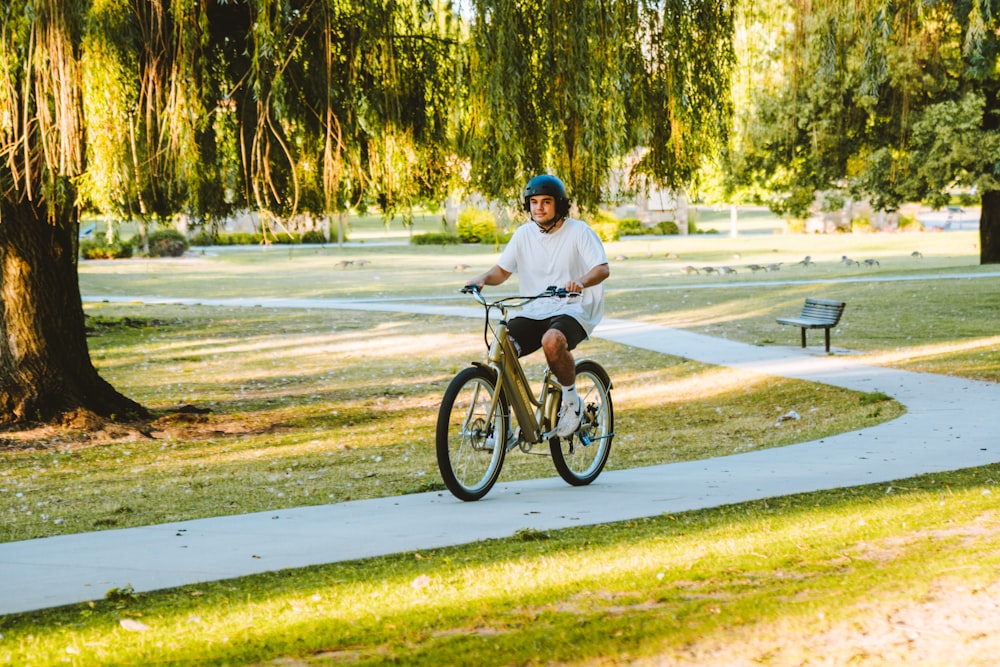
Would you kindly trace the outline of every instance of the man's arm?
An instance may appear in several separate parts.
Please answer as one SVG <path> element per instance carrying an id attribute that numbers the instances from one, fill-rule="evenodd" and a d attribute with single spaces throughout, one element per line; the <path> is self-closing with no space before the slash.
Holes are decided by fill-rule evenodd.
<path id="1" fill-rule="evenodd" d="M 475 284 L 481 288 L 485 285 L 498 285 L 506 281 L 512 274 L 498 265 L 494 265 L 489 270 L 466 283 L 469 285 Z"/>
<path id="2" fill-rule="evenodd" d="M 562 286 L 569 292 L 580 292 L 583 288 L 598 285 L 608 278 L 610 274 L 609 263 L 603 263 L 595 266 L 583 276 L 575 280 L 571 280 Z"/>

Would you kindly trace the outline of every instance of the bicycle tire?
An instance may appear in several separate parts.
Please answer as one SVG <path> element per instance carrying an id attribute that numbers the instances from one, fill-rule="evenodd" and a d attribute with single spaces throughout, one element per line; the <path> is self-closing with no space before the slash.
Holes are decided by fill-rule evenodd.
<path id="1" fill-rule="evenodd" d="M 580 428 L 569 438 L 552 437 L 549 442 L 552 459 L 557 471 L 564 481 L 574 486 L 582 486 L 590 484 L 600 475 L 609 458 L 613 436 L 613 406 L 610 393 L 611 387 L 610 379 L 604 368 L 594 361 L 584 360 L 576 364 L 576 386 L 583 404 L 583 414 Z"/>
<path id="2" fill-rule="evenodd" d="M 502 396 L 493 414 L 487 414 L 494 395 L 498 391 L 496 374 L 490 369 L 482 366 L 474 366 L 462 370 L 453 378 L 445 392 L 439 411 L 436 432 L 436 450 L 439 469 L 445 485 L 454 496 L 464 501 L 476 501 L 486 495 L 496 482 L 500 474 L 506 453 L 505 441 L 507 408 Z"/>

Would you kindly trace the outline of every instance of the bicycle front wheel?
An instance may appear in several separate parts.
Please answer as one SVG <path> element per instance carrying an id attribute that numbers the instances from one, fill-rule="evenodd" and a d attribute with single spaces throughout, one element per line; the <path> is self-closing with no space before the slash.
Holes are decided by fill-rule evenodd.
<path id="1" fill-rule="evenodd" d="M 554 464 L 560 476 L 568 483 L 575 486 L 587 485 L 594 481 L 602 471 L 609 457 L 613 435 L 613 408 L 610 394 L 611 382 L 605 370 L 596 362 L 584 360 L 576 365 L 576 381 L 577 391 L 582 400 L 582 422 L 577 432 L 569 438 L 554 437 L 550 439 L 550 448 Z"/>
<path id="2" fill-rule="evenodd" d="M 445 393 L 439 411 L 436 434 L 436 449 L 439 468 L 444 482 L 453 495 L 464 501 L 475 501 L 486 495 L 498 479 L 506 452 L 505 444 L 507 431 L 505 401 L 497 401 L 495 409 L 490 411 L 494 395 L 498 391 L 495 373 L 488 368 L 478 366 L 464 369 L 452 380 Z"/>

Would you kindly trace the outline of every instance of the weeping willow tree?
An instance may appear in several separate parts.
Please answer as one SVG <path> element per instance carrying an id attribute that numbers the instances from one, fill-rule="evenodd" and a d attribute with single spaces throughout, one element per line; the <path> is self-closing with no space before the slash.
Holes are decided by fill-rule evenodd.
<path id="1" fill-rule="evenodd" d="M 383 215 L 403 210 L 405 216 L 415 203 L 440 200 L 448 176 L 444 162 L 450 152 L 452 123 L 449 115 L 455 90 L 453 68 L 458 52 L 458 24 L 448 2 L 366 4 L 360 15 L 367 25 L 365 42 L 350 46 L 352 78 L 347 81 L 348 89 L 365 90 L 363 108 L 358 109 L 365 132 L 358 134 L 357 141 L 371 192 Z"/>
<path id="2" fill-rule="evenodd" d="M 106 416 L 142 415 L 144 410 L 101 379 L 90 361 L 76 270 L 78 220 L 75 181 L 84 170 L 86 153 L 82 92 L 80 46 L 85 23 L 86 3 L 63 0 L 10 0 L 0 10 L 0 238 L 0 423 L 44 420 L 85 410 Z"/>
<path id="3" fill-rule="evenodd" d="M 716 155 L 726 144 L 733 116 L 731 86 L 734 57 L 733 44 L 734 4 L 730 2 L 691 2 L 686 0 L 641 3 L 639 43 L 642 50 L 642 113 L 639 120 L 640 145 L 645 153 L 633 171 L 650 179 L 656 186 L 679 189 L 692 184 L 706 160 Z"/>
<path id="4" fill-rule="evenodd" d="M 147 411 L 103 382 L 89 360 L 75 263 L 80 201 L 120 219 L 168 223 L 183 215 L 196 222 L 211 221 L 236 208 L 253 207 L 273 222 L 302 213 L 322 215 L 360 203 L 377 202 L 387 211 L 440 195 L 449 171 L 442 167 L 454 125 L 448 100 L 458 44 L 456 15 L 445 0 L 354 2 L 343 0 L 249 0 L 241 2 L 186 0 L 13 0 L 0 9 L 0 270 L 3 280 L 0 319 L 0 423 L 48 420 L 82 409 L 107 417 L 144 416 Z"/>
<path id="5" fill-rule="evenodd" d="M 580 204 L 593 208 L 607 192 L 613 174 L 633 160 L 631 175 L 655 186 L 677 188 L 690 184 L 704 158 L 718 149 L 726 135 L 731 110 L 729 81 L 732 58 L 732 5 L 728 2 L 676 0 L 556 0 L 475 0 L 469 51 L 469 95 L 466 101 L 467 136 L 464 145 L 470 159 L 473 182 L 479 190 L 493 197 L 512 197 L 528 175 L 550 169 L 564 177 Z"/>
<path id="6" fill-rule="evenodd" d="M 252 208 L 273 225 L 301 213 L 325 217 L 352 207 L 378 206 L 386 216 L 423 202 L 442 201 L 448 188 L 471 173 L 471 188 L 493 197 L 516 192 L 527 173 L 553 168 L 565 177 L 584 206 L 594 206 L 606 192 L 612 173 L 641 151 L 635 173 L 660 185 L 681 186 L 722 132 L 719 120 L 727 114 L 728 3 L 684 0 L 475 0 L 469 28 L 450 0 L 12 0 L 0 9 L 0 270 L 2 277 L 0 360 L 0 422 L 47 419 L 82 408 L 106 416 L 146 413 L 99 378 L 88 358 L 75 262 L 79 202 L 119 219 L 168 224 L 182 216 L 201 224 L 239 208 Z"/>
<path id="7" fill-rule="evenodd" d="M 418 202 L 440 199 L 447 173 L 439 166 L 449 151 L 451 122 L 449 101 L 458 46 L 458 19 L 446 0 L 379 1 L 333 0 L 248 0 L 244 2 L 198 2 L 194 0 L 103 0 L 94 3 L 87 49 L 88 84 L 85 99 L 89 119 L 102 130 L 89 155 L 91 168 L 85 173 L 86 196 L 97 208 L 122 218 L 168 222 L 183 214 L 197 223 L 213 223 L 237 208 L 258 211 L 267 232 L 299 214 L 320 218 L 357 206 L 376 204 L 387 215 Z"/>
<path id="8" fill-rule="evenodd" d="M 225 59 L 230 99 L 234 100 L 241 135 L 240 148 L 248 200 L 255 208 L 277 219 L 301 212 L 323 217 L 353 207 L 376 205 L 386 217 L 420 202 L 441 200 L 447 173 L 441 167 L 441 155 L 448 153 L 450 127 L 448 94 L 458 46 L 457 21 L 449 2 L 423 0 L 419 2 L 322 0 L 295 4 L 279 0 L 257 0 L 247 5 L 245 42 L 233 31 Z"/>

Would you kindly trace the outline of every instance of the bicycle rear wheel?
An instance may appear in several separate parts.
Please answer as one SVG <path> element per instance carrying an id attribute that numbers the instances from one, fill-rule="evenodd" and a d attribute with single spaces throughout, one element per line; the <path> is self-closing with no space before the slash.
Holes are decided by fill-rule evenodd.
<path id="1" fill-rule="evenodd" d="M 497 387 L 496 377 L 492 370 L 479 366 L 464 369 L 453 378 L 444 395 L 439 411 L 436 434 L 436 448 L 438 464 L 444 483 L 454 496 L 464 501 L 475 501 L 486 495 L 498 479 L 506 453 L 505 443 L 507 430 L 505 401 L 499 400 L 491 414 L 490 409 Z"/>
<path id="2" fill-rule="evenodd" d="M 576 365 L 576 387 L 583 404 L 581 426 L 571 438 L 550 438 L 550 449 L 554 464 L 560 476 L 568 483 L 575 486 L 587 485 L 594 481 L 602 471 L 609 457 L 613 435 L 613 406 L 610 394 L 611 382 L 605 370 L 596 362 L 585 360 Z"/>

